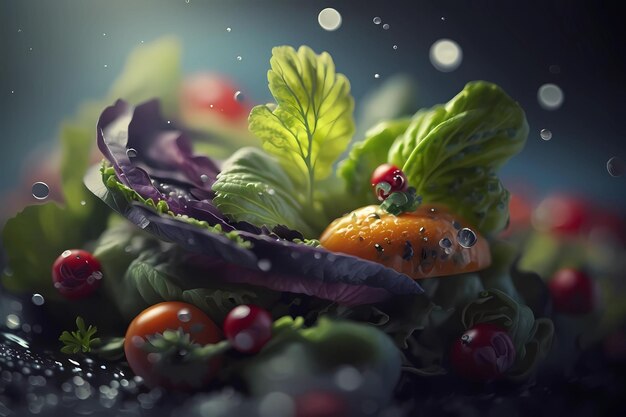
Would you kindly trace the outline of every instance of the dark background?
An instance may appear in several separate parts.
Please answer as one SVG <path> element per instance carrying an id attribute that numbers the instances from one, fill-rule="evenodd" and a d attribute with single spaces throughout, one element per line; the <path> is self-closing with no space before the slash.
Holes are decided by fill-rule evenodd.
<path id="1" fill-rule="evenodd" d="M 0 0 L 0 193 L 16 181 L 28 152 L 40 145 L 54 142 L 60 121 L 72 114 L 83 100 L 102 97 L 119 72 L 128 53 L 139 44 L 171 33 L 181 39 L 184 47 L 183 68 L 186 73 L 202 70 L 212 70 L 229 74 L 253 101 L 269 101 L 265 78 L 272 46 L 306 44 L 331 53 L 338 69 L 349 77 L 357 104 L 365 93 L 391 75 L 402 72 L 412 74 L 418 82 L 417 102 L 424 107 L 450 99 L 470 80 L 485 79 L 499 84 L 526 109 L 531 129 L 527 147 L 501 171 L 506 184 L 527 181 L 541 194 L 557 189 L 583 194 L 620 210 L 626 205 L 626 176 L 615 178 L 607 174 L 606 161 L 614 155 L 626 160 L 624 124 L 626 119 L 626 50 L 624 46 L 625 8 L 620 1 L 523 1 L 489 0 L 446 1 L 438 0 L 400 1 L 284 1 L 144 0 L 54 0 Z M 462 46 L 463 62 L 455 72 L 438 72 L 429 61 L 429 47 L 440 38 L 450 38 Z M 537 89 L 546 82 L 556 83 L 564 91 L 564 105 L 556 111 L 543 110 L 537 102 Z M 322 30 L 317 21 L 318 12 L 326 7 L 335 7 L 344 19 L 341 28 L 333 33 Z M 545 128 L 552 131 L 553 140 L 543 142 L 538 133 Z M 377 16 L 390 25 L 389 31 L 371 21 Z"/>

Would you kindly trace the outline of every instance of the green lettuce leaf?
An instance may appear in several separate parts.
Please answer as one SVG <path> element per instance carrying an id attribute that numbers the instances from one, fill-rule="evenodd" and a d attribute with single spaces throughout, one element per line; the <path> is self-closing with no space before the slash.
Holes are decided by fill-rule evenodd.
<path id="1" fill-rule="evenodd" d="M 304 195 L 308 202 L 312 205 L 315 183 L 330 175 L 333 163 L 346 147 L 354 131 L 353 113 L 354 103 L 350 93 L 350 83 L 344 75 L 335 73 L 334 64 L 329 54 L 325 53 L 318 55 L 305 45 L 296 50 L 287 46 L 280 46 L 272 49 L 271 68 L 268 72 L 269 88 L 278 105 L 263 105 L 254 107 L 249 117 L 249 130 L 262 140 L 264 149 L 275 156 L 299 190 L 304 190 Z"/>
<path id="2" fill-rule="evenodd" d="M 471 82 L 460 93 L 444 106 L 437 106 L 428 111 L 418 112 L 402 139 L 394 143 L 389 152 L 390 161 L 402 167 L 410 183 L 426 201 L 446 204 L 456 213 L 464 217 L 485 234 L 495 233 L 503 229 L 508 221 L 508 207 L 509 193 L 502 185 L 495 173 L 508 159 L 523 148 L 528 134 L 528 127 L 524 113 L 520 106 L 495 85 L 484 82 Z"/>
<path id="3" fill-rule="evenodd" d="M 221 171 L 212 187 L 216 193 L 213 202 L 220 211 L 227 216 L 238 221 L 245 221 L 258 225 L 266 225 L 270 229 L 280 224 L 301 232 L 304 236 L 314 236 L 313 228 L 302 218 L 303 208 L 301 204 L 296 198 L 297 192 L 293 183 L 277 162 L 275 158 L 255 148 L 242 148 L 224 163 Z"/>
<path id="4" fill-rule="evenodd" d="M 407 176 L 409 183 L 422 196 L 425 203 L 438 203 L 445 204 L 476 227 L 484 234 L 493 234 L 504 228 L 508 220 L 508 206 L 509 194 L 496 175 L 496 171 L 511 157 L 523 148 L 528 132 L 528 127 L 523 109 L 496 85 L 481 81 L 468 83 L 464 90 L 446 104 L 418 111 L 403 132 L 402 128 L 408 123 L 400 119 L 394 129 L 383 125 L 371 130 L 362 145 L 356 145 L 347 160 L 343 162 L 340 171 L 341 175 L 346 181 L 348 189 L 355 189 L 359 198 L 371 201 L 369 183 L 372 167 L 368 162 L 359 170 L 358 161 L 367 157 L 376 162 L 389 162 L 401 168 Z"/>

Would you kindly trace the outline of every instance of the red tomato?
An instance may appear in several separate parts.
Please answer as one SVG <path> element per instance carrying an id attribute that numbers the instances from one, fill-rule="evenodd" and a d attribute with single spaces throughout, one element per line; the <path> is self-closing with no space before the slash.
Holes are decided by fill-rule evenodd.
<path id="1" fill-rule="evenodd" d="M 222 116 L 227 119 L 233 121 L 238 121 L 247 118 L 249 111 L 249 107 L 243 95 L 232 81 L 222 75 L 203 73 L 205 74 L 197 74 L 184 81 L 181 94 L 181 111 L 188 114 L 197 113 L 212 114 Z"/>
<path id="2" fill-rule="evenodd" d="M 226 337 L 231 343 L 234 349 L 244 353 L 257 353 L 270 340 L 272 333 L 272 319 L 270 313 L 259 307 L 252 305 L 240 305 L 229 312 L 224 322 L 224 332 Z"/>
<path id="3" fill-rule="evenodd" d="M 371 178 L 371 183 L 379 200 L 382 201 L 388 197 L 392 193 L 398 191 L 405 191 L 408 187 L 408 182 L 404 173 L 397 167 L 391 164 L 382 164 L 375 169 Z M 377 188 L 377 185 L 383 182 L 388 183 L 391 187 L 390 192 L 385 192 L 384 190 Z"/>
<path id="4" fill-rule="evenodd" d="M 570 196 L 550 196 L 543 200 L 534 211 L 533 218 L 533 222 L 536 227 L 542 230 L 547 230 L 560 235 L 578 235 L 587 230 L 592 216 L 591 210 L 587 202 L 581 199 Z"/>
<path id="5" fill-rule="evenodd" d="M 548 284 L 552 299 L 555 312 L 570 314 L 586 314 L 592 311 L 595 305 L 595 298 L 594 283 L 588 275 L 581 271 L 571 268 L 565 268 L 556 272 Z"/>
<path id="6" fill-rule="evenodd" d="M 55 287 L 63 297 L 70 299 L 78 299 L 86 297 L 92 294 L 99 286 L 103 276 L 100 263 L 91 253 L 80 249 L 65 250 L 55 261 L 52 267 L 52 279 Z"/>
<path id="7" fill-rule="evenodd" d="M 161 386 L 181 389 L 196 388 L 205 383 L 216 373 L 219 361 L 215 359 L 199 365 L 196 361 L 190 365 L 172 355 L 149 352 L 146 345 L 149 337 L 161 335 L 166 330 L 176 330 L 181 329 L 184 333 L 189 334 L 192 342 L 199 345 L 203 345 L 219 342 L 222 338 L 221 331 L 211 319 L 203 312 L 193 305 L 181 302 L 163 302 L 152 306 L 143 311 L 132 321 L 127 330 L 124 343 L 124 349 L 127 361 L 135 374 L 141 376 L 149 386 Z M 181 356 L 186 352 L 180 352 Z"/>
<path id="8" fill-rule="evenodd" d="M 482 381 L 494 380 L 502 376 L 514 363 L 516 354 L 515 348 L 509 335 L 504 329 L 496 325 L 488 323 L 481 323 L 464 332 L 453 344 L 450 358 L 453 369 L 461 376 L 469 380 Z"/>

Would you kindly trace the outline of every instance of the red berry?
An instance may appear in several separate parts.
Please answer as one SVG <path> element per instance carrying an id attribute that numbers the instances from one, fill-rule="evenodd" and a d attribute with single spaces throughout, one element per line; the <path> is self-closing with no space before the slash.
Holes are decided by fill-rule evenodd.
<path id="1" fill-rule="evenodd" d="M 92 254 L 86 251 L 78 249 L 65 250 L 56 260 L 52 267 L 52 277 L 54 286 L 63 297 L 70 299 L 77 299 L 86 297 L 93 293 L 99 286 L 103 276 L 100 263 Z"/>
<path id="2" fill-rule="evenodd" d="M 594 309 L 595 299 L 594 283 L 589 276 L 583 272 L 572 268 L 565 268 L 556 272 L 548 284 L 552 299 L 554 311 L 567 314 L 585 314 L 590 312 Z"/>
<path id="3" fill-rule="evenodd" d="M 378 198 L 381 201 L 385 200 L 391 193 L 398 191 L 405 191 L 408 187 L 408 182 L 404 173 L 397 167 L 391 164 L 382 164 L 375 169 L 371 178 L 371 183 Z M 390 185 L 390 189 L 388 193 L 376 186 L 379 184 L 384 182 Z"/>
<path id="4" fill-rule="evenodd" d="M 329 391 L 318 391 L 314 390 L 305 393 L 297 397 L 295 401 L 296 417 L 343 417 L 349 414 L 348 403 L 339 394 Z"/>
<path id="5" fill-rule="evenodd" d="M 461 376 L 467 379 L 478 381 L 487 381 L 496 379 L 502 376 L 514 363 L 516 354 L 514 345 L 506 330 L 496 325 L 488 323 L 481 323 L 465 331 L 453 344 L 450 358 L 453 369 Z"/>
<path id="6" fill-rule="evenodd" d="M 244 353 L 255 353 L 262 349 L 271 338 L 272 326 L 272 319 L 270 313 L 259 307 L 252 305 L 240 305 L 229 312 L 224 322 L 224 333 L 226 337 L 230 342 L 235 350 Z"/>
<path id="7" fill-rule="evenodd" d="M 546 230 L 558 235 L 579 235 L 587 229 L 591 220 L 592 214 L 588 204 L 581 199 L 568 196 L 550 196 L 543 200 L 534 211 L 533 216 L 533 224 L 541 230 Z"/>

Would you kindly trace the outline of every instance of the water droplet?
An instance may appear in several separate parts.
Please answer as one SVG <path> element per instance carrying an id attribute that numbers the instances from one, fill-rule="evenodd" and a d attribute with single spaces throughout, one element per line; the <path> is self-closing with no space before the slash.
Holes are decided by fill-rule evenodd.
<path id="1" fill-rule="evenodd" d="M 334 380 L 336 385 L 341 389 L 345 391 L 354 391 L 359 388 L 363 381 L 363 378 L 360 372 L 355 368 L 351 366 L 344 366 L 337 371 L 334 376 Z"/>
<path id="2" fill-rule="evenodd" d="M 445 21 L 446 19 L 446 18 L 442 16 L 441 19 L 441 21 Z"/>
<path id="3" fill-rule="evenodd" d="M 555 110 L 561 107 L 564 99 L 564 95 L 562 91 L 558 86 L 554 84 L 549 83 L 541 86 L 538 91 L 537 95 L 538 101 L 541 107 L 547 110 Z"/>
<path id="4" fill-rule="evenodd" d="M 293 399 L 288 395 L 281 392 L 271 392 L 264 397 L 259 403 L 259 417 L 290 417 L 295 415 L 295 404 Z"/>
<path id="5" fill-rule="evenodd" d="M 319 12 L 318 19 L 318 23 L 324 30 L 328 31 L 332 31 L 336 30 L 341 26 L 342 20 L 341 14 L 337 10 L 333 8 L 326 8 Z"/>
<path id="6" fill-rule="evenodd" d="M 276 193 L 276 191 L 272 188 L 271 188 L 267 190 L 267 193 L 271 196 L 275 195 Z"/>
<path id="7" fill-rule="evenodd" d="M 543 140 L 547 141 L 551 139 L 552 137 L 552 133 L 550 130 L 546 129 L 542 129 L 540 132 L 540 136 Z"/>
<path id="8" fill-rule="evenodd" d="M 455 42 L 449 39 L 440 39 L 433 44 L 430 49 L 430 60 L 434 67 L 440 71 L 445 72 L 450 72 L 458 68 L 462 61 L 462 51 L 459 45 Z"/>
<path id="9" fill-rule="evenodd" d="M 236 91 L 234 95 L 235 102 L 236 101 L 241 102 L 244 100 L 244 95 L 240 92 L 242 91 Z"/>
<path id="10" fill-rule="evenodd" d="M 474 231 L 468 228 L 464 228 L 459 230 L 457 234 L 457 240 L 460 246 L 464 248 L 469 248 L 473 246 L 477 241 L 477 236 Z"/>
<path id="11" fill-rule="evenodd" d="M 31 189 L 33 197 L 39 200 L 41 200 L 46 199 L 49 195 L 50 190 L 47 184 L 43 182 L 36 182 L 32 185 L 32 189 Z"/>
<path id="12" fill-rule="evenodd" d="M 21 323 L 20 318 L 16 315 L 14 314 L 10 314 L 6 316 L 6 326 L 10 329 L 15 329 L 19 328 Z"/>
<path id="13" fill-rule="evenodd" d="M 380 74 L 379 73 L 375 73 L 374 76 L 374 78 L 379 79 L 380 78 Z"/>
<path id="14" fill-rule="evenodd" d="M 184 323 L 186 323 L 190 321 L 192 317 L 190 310 L 186 308 L 182 308 L 184 309 L 180 309 L 177 314 L 178 320 Z"/>
<path id="15" fill-rule="evenodd" d="M 108 64 L 104 64 L 104 68 L 108 68 Z"/>
<path id="16" fill-rule="evenodd" d="M 243 57 L 242 59 L 242 56 L 238 56 L 235 58 L 239 61 L 242 61 Z"/>
<path id="17" fill-rule="evenodd" d="M 203 173 L 200 177 L 201 181 L 205 183 L 208 182 L 209 178 L 208 175 L 204 174 Z"/>
<path id="18" fill-rule="evenodd" d="M 270 260 L 266 259 L 261 259 L 262 260 L 259 260 L 257 266 L 258 264 L 259 269 L 265 272 L 269 271 L 271 269 L 272 265 Z"/>
<path id="19" fill-rule="evenodd" d="M 81 206 L 85 206 L 86 205 L 86 201 L 82 200 L 81 200 L 80 204 Z"/>
<path id="20" fill-rule="evenodd" d="M 106 36 L 108 34 L 104 33 L 103 32 L 102 36 Z"/>
<path id="21" fill-rule="evenodd" d="M 233 341 L 233 343 L 237 348 L 241 350 L 246 351 L 252 348 L 254 344 L 254 339 L 250 332 L 242 331 L 236 335 Z"/>
<path id="22" fill-rule="evenodd" d="M 613 177 L 619 177 L 623 175 L 626 170 L 626 163 L 621 158 L 617 157 L 611 157 L 607 162 L 606 167 L 609 174 Z"/>
<path id="23" fill-rule="evenodd" d="M 227 27 L 226 30 L 227 32 L 231 32 L 232 29 L 229 27 Z"/>
<path id="24" fill-rule="evenodd" d="M 40 306 L 44 304 L 45 300 L 43 296 L 40 294 L 36 293 L 32 296 L 31 300 L 35 305 Z"/>
<path id="25" fill-rule="evenodd" d="M 133 158 L 137 157 L 137 151 L 133 148 L 128 148 L 126 152 L 126 153 L 129 158 Z"/>
<path id="26" fill-rule="evenodd" d="M 399 49 L 398 48 L 398 46 L 397 45 L 393 45 L 392 49 L 393 48 L 395 50 Z"/>
<path id="27" fill-rule="evenodd" d="M 374 17 L 373 19 L 373 23 L 377 25 L 379 25 L 382 21 L 383 20 L 379 17 Z"/>
<path id="28" fill-rule="evenodd" d="M 249 306 L 245 305 L 241 305 L 236 307 L 228 314 L 233 318 L 239 319 L 247 317 L 250 313 L 251 311 Z"/>
<path id="29" fill-rule="evenodd" d="M 382 28 L 385 30 L 388 30 L 390 27 L 390 25 L 388 24 L 383 24 Z"/>
<path id="30" fill-rule="evenodd" d="M 191 0 L 185 0 L 185 3 L 189 4 Z"/>
<path id="31" fill-rule="evenodd" d="M 439 241 L 439 246 L 443 248 L 450 248 L 452 245 L 452 243 L 449 238 L 445 237 Z"/>

